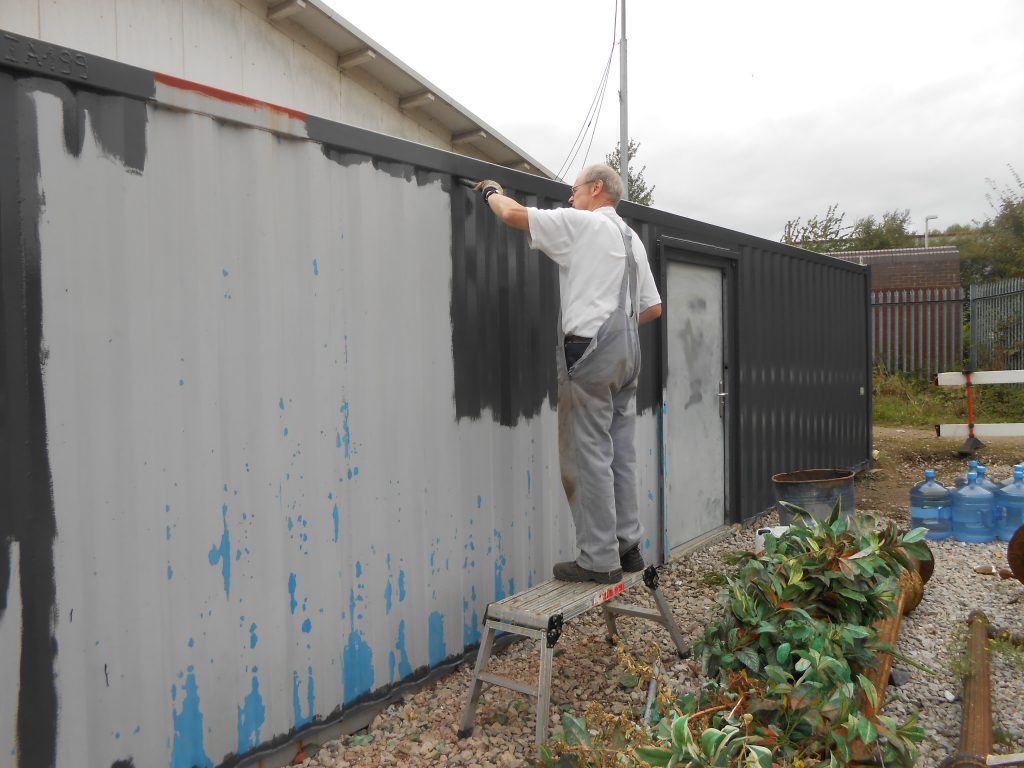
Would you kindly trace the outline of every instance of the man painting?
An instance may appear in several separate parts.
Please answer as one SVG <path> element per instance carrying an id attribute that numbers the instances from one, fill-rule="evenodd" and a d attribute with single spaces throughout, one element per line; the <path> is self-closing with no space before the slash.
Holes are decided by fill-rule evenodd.
<path id="1" fill-rule="evenodd" d="M 623 571 L 634 572 L 645 568 L 639 546 L 644 534 L 639 518 L 635 464 L 636 389 L 640 366 L 638 326 L 661 316 L 661 302 L 642 241 L 614 211 L 624 190 L 620 176 L 608 165 L 598 164 L 583 169 L 572 188 L 571 207 L 551 210 L 528 208 L 506 196 L 498 183 L 487 179 L 475 185 L 491 211 L 507 225 L 527 231 L 530 245 L 542 251 L 559 266 L 561 315 L 557 361 L 559 445 L 562 480 L 573 518 L 579 552 L 575 561 L 557 563 L 553 569 L 556 580 L 617 583 Z"/>

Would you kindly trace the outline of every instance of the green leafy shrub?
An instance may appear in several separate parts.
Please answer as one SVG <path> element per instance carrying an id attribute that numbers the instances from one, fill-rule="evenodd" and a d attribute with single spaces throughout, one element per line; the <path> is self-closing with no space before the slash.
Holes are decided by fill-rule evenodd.
<path id="1" fill-rule="evenodd" d="M 839 768 L 854 764 L 857 752 L 889 766 L 915 766 L 923 733 L 913 718 L 903 724 L 878 713 L 877 692 L 865 674 L 881 652 L 895 652 L 880 641 L 875 625 L 892 615 L 901 572 L 912 567 L 910 558 L 930 559 L 921 528 L 902 535 L 891 522 L 880 529 L 871 515 L 842 516 L 838 503 L 827 520 L 816 521 L 791 504 L 796 519 L 807 519 L 807 525 L 794 525 L 783 537 L 766 536 L 764 553 L 738 552 L 731 558 L 732 569 L 715 599 L 723 610 L 722 619 L 708 625 L 694 647 L 709 679 L 696 695 L 675 698 L 662 683 L 651 727 L 638 725 L 627 717 L 613 718 L 592 707 L 584 721 L 564 715 L 562 737 L 542 748 L 541 764 L 550 768 L 665 766 L 769 768 L 779 766 Z M 630 659 L 627 663 L 633 673 L 644 666 Z M 650 667 L 639 677 L 650 680 Z"/>

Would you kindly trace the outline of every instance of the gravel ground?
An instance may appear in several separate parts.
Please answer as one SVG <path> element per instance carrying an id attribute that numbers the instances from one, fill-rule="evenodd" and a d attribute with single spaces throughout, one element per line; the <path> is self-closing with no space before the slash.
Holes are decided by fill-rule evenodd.
<path id="1" fill-rule="evenodd" d="M 902 719 L 916 712 L 926 733 L 919 765 L 934 766 L 957 748 L 960 729 L 960 677 L 967 616 L 971 610 L 983 610 L 995 626 L 1024 632 L 1024 583 L 976 573 L 975 566 L 988 565 L 1005 566 L 1006 543 L 970 545 L 947 540 L 932 543 L 936 567 L 917 609 L 903 619 L 898 646 L 900 653 L 932 669 L 927 673 L 896 659 L 893 669 L 909 678 L 900 687 L 888 687 L 884 712 Z M 316 755 L 300 763 L 311 768 L 343 768 L 369 766 L 522 766 L 534 755 L 534 701 L 509 689 L 485 686 L 477 712 L 474 736 L 459 741 L 455 732 L 473 672 L 467 663 L 449 676 L 383 710 L 365 731 L 325 744 Z M 609 712 L 642 714 L 647 691 L 620 684 L 625 668 L 606 640 L 600 611 L 593 610 L 568 624 L 556 649 L 550 718 L 552 733 L 559 727 L 562 711 L 582 716 L 593 701 Z M 661 586 L 683 632 L 690 639 L 697 637 L 706 623 L 719 615 L 707 573 L 726 571 L 723 554 L 753 546 L 754 528 L 734 526 L 720 542 L 668 564 L 661 571 Z M 1024 752 L 1024 649 L 999 643 L 992 651 L 993 718 L 996 753 Z M 904 497 L 923 466 L 940 465 L 925 451 L 892 447 L 858 487 L 858 509 L 909 522 Z M 682 692 L 697 689 L 703 680 L 696 662 L 678 660 L 667 633 L 649 622 L 620 617 L 619 628 L 627 648 L 639 654 L 654 640 L 673 687 Z M 491 671 L 533 684 L 539 662 L 535 642 L 526 641 L 511 644 L 491 660 Z M 991 464 L 997 477 L 1003 477 L 1016 457 Z M 629 597 L 637 603 L 650 604 L 644 589 L 637 587 Z M 952 481 L 953 462 L 949 462 L 939 479 Z M 760 524 L 773 524 L 774 514 L 761 519 Z"/>

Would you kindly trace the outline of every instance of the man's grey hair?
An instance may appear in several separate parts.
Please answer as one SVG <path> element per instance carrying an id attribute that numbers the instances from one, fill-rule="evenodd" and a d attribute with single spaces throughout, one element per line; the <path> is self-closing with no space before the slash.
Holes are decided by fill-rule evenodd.
<path id="1" fill-rule="evenodd" d="M 622 181 L 618 171 L 603 163 L 591 165 L 584 169 L 583 178 L 586 183 L 600 181 L 604 182 L 605 195 L 610 198 L 613 204 L 617 204 L 621 199 L 624 191 Z"/>

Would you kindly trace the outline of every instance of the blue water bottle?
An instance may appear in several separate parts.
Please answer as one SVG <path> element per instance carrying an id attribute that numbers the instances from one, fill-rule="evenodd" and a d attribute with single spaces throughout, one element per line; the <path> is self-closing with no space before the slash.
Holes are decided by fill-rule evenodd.
<path id="1" fill-rule="evenodd" d="M 968 473 L 977 471 L 978 465 L 978 461 L 974 460 L 970 460 L 968 463 L 968 471 L 962 475 L 957 476 L 955 479 L 955 485 L 957 489 L 967 485 Z"/>
<path id="2" fill-rule="evenodd" d="M 1015 473 L 1018 468 L 1024 469 L 1024 464 L 1015 464 L 1010 476 L 1002 481 L 998 483 L 1000 487 L 1005 487 L 1014 483 L 1015 479 Z"/>
<path id="3" fill-rule="evenodd" d="M 952 499 L 952 533 L 955 540 L 963 542 L 982 543 L 994 540 L 996 533 L 993 517 L 993 494 L 977 484 L 977 473 L 972 471 L 968 473 L 968 483 L 954 492 Z"/>
<path id="4" fill-rule="evenodd" d="M 911 524 L 912 528 L 923 527 L 928 529 L 925 539 L 938 540 L 948 538 L 951 534 L 951 513 L 952 495 L 949 489 L 935 481 L 935 469 L 927 469 L 924 474 L 925 480 L 912 487 L 910 492 Z"/>
<path id="5" fill-rule="evenodd" d="M 998 511 L 998 537 L 1004 541 L 1010 541 L 1014 534 L 1024 521 L 1024 465 L 1016 465 L 1014 469 L 1014 478 L 1012 484 L 1000 488 L 995 497 L 995 505 Z"/>
<path id="6" fill-rule="evenodd" d="M 976 470 L 978 477 L 978 485 L 984 488 L 994 494 L 1001 486 L 997 483 L 996 483 L 988 476 L 986 467 L 979 465 Z"/>

